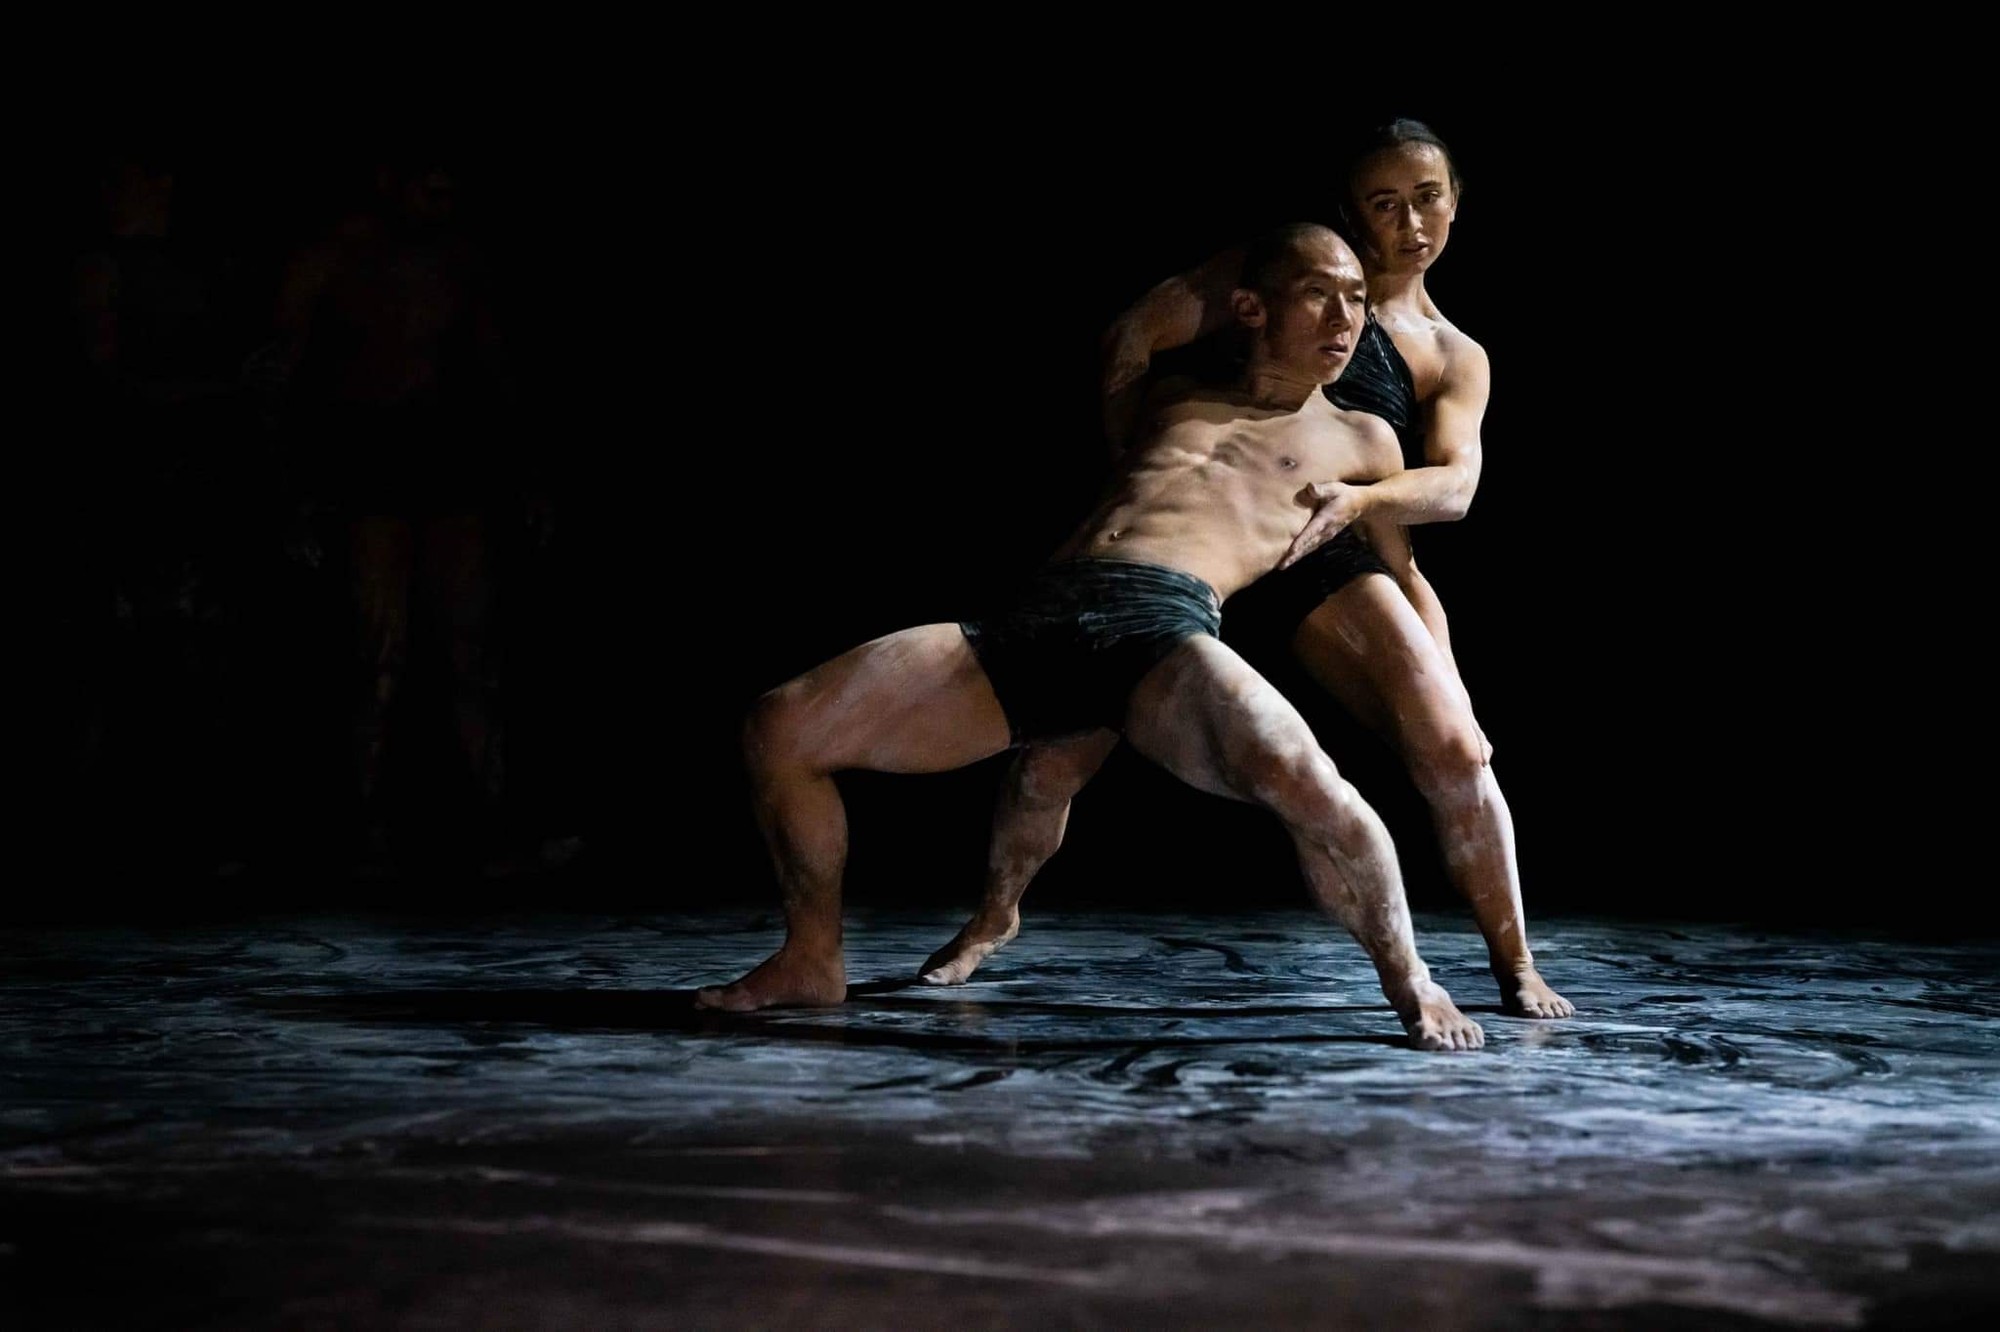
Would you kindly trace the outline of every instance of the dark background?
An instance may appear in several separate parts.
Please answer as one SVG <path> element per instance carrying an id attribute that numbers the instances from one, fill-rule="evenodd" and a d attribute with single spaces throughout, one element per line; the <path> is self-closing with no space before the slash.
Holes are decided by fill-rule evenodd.
<path id="1" fill-rule="evenodd" d="M 1903 467 L 1880 442 L 1913 393 L 1883 352 L 1902 269 L 1869 219 L 1881 170 L 1910 132 L 1832 99 L 1710 70 L 1703 91 L 1529 79 L 1449 96 L 1410 79 L 1399 94 L 1233 90 L 1057 100 L 1032 79 L 971 94 L 942 79 L 770 103 L 392 112 L 282 135 L 106 116 L 64 150 L 46 182 L 64 274 L 91 242 L 93 183 L 108 152 L 138 149 L 174 160 L 179 230 L 227 259 L 235 330 L 252 347 L 284 256 L 340 215 L 384 154 L 446 158 L 462 179 L 462 222 L 492 257 L 519 382 L 503 445 L 540 457 L 558 518 L 548 545 L 512 540 L 502 607 L 514 768 L 506 821 L 517 840 L 579 836 L 584 850 L 563 871 L 492 880 L 476 873 L 470 795 L 421 664 L 404 702 L 393 785 L 409 871 L 389 885 L 345 876 L 344 597 L 337 573 L 285 562 L 257 460 L 284 442 L 247 434 L 195 484 L 149 488 L 152 522 L 233 533 L 209 559 L 225 629 L 115 624 L 104 600 L 106 549 L 143 569 L 148 547 L 107 499 L 136 444 L 79 427 L 60 290 L 51 315 L 50 503 L 27 514 L 50 706 L 32 711 L 54 734 L 27 809 L 52 868 L 11 910 L 17 917 L 90 911 L 89 885 L 117 882 L 137 913 L 385 905 L 459 912 L 509 905 L 653 907 L 775 903 L 734 751 L 737 720 L 757 693 L 872 635 L 960 615 L 1048 552 L 1082 514 L 1104 475 L 1095 404 L 1096 337 L 1149 284 L 1270 223 L 1332 215 L 1341 132 L 1397 113 L 1425 118 L 1455 149 L 1467 190 L 1431 294 L 1492 356 L 1485 478 L 1469 518 L 1416 533 L 1516 818 L 1529 912 L 1861 922 L 1950 932 L 1992 920 L 1984 900 L 1966 901 L 1944 835 L 1959 819 L 1903 735 L 1952 736 L 1979 683 L 1942 662 L 1950 626 L 1919 606 L 1925 555 L 1892 510 L 1856 490 Z M 1122 753 L 1078 803 L 1069 843 L 1029 898 L 1031 910 L 1066 903 L 1240 907 L 1304 901 L 1275 824 L 1173 784 Z M 971 902 L 1000 759 L 948 777 L 849 779 L 853 904 Z M 1294 691 L 1336 760 L 1391 823 L 1418 907 L 1452 907 L 1421 803 L 1386 752 L 1307 691 Z M 108 717 L 100 757 L 77 762 L 79 717 Z"/>

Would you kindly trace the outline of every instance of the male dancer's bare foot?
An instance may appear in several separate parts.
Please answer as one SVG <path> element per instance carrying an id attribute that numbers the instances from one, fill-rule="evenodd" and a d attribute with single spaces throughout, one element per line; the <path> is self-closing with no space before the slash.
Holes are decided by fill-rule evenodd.
<path id="1" fill-rule="evenodd" d="M 769 1007 L 813 1007 L 838 1005 L 844 1001 L 846 990 L 844 962 L 840 953 L 813 953 L 787 945 L 739 980 L 727 986 L 700 989 L 695 996 L 695 1007 L 732 1012 L 747 1012 Z"/>
<path id="2" fill-rule="evenodd" d="M 1416 984 L 1404 997 L 1392 999 L 1392 1004 L 1406 1028 L 1413 1048 L 1430 1051 L 1467 1051 L 1482 1048 L 1485 1036 L 1480 1026 L 1460 1012 L 1444 989 L 1430 980 Z"/>
<path id="3" fill-rule="evenodd" d="M 991 954 L 1015 938 L 1018 933 L 1020 921 L 1018 908 L 1008 908 L 1003 916 L 990 915 L 984 910 L 974 916 L 952 941 L 931 955 L 919 970 L 920 979 L 932 985 L 954 985 L 964 983 Z"/>
<path id="4" fill-rule="evenodd" d="M 1575 1013 L 1574 1005 L 1549 987 L 1531 965 L 1510 974 L 1495 973 L 1501 988 L 1502 1010 L 1509 1015 L 1548 1019 L 1568 1018 Z"/>

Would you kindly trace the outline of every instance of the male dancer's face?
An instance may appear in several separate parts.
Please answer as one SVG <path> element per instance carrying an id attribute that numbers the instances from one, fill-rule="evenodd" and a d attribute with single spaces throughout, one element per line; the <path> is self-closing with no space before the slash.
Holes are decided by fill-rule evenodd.
<path id="1" fill-rule="evenodd" d="M 1263 316 L 1256 335 L 1271 366 L 1322 385 L 1336 380 L 1350 359 L 1367 313 L 1367 286 L 1362 266 L 1351 250 L 1331 233 L 1317 233 L 1301 240 L 1283 277 L 1270 290 L 1257 293 Z"/>

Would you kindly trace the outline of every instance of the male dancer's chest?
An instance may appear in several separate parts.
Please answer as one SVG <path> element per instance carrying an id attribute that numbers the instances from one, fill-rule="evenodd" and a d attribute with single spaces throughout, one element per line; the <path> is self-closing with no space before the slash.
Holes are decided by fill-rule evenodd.
<path id="1" fill-rule="evenodd" d="M 1311 410 L 1263 419 L 1220 422 L 1196 418 L 1170 423 L 1161 434 L 1158 458 L 1162 472 L 1180 472 L 1185 479 L 1217 484 L 1245 484 L 1258 489 L 1276 486 L 1287 494 L 1310 481 L 1336 479 L 1349 472 L 1355 460 L 1351 437 L 1334 414 Z"/>

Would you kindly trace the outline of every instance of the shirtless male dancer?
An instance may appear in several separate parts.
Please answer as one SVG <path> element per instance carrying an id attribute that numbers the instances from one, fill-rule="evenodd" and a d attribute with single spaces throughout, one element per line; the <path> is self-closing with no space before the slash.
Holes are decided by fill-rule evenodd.
<path id="1" fill-rule="evenodd" d="M 1314 896 L 1364 947 L 1414 1046 L 1435 1050 L 1478 1049 L 1484 1034 L 1433 980 L 1416 950 L 1394 850 L 1383 823 L 1336 771 L 1293 706 L 1217 637 L 1222 600 L 1276 566 L 1309 518 L 1316 482 L 1378 480 L 1402 465 L 1394 433 L 1377 418 L 1334 407 L 1319 391 L 1346 367 L 1366 317 L 1366 280 L 1356 255 L 1328 228 L 1299 224 L 1252 246 L 1231 306 L 1252 340 L 1243 376 L 1230 388 L 1187 388 L 1164 398 L 1099 507 L 1011 603 L 981 620 L 914 627 L 861 646 L 763 696 L 745 723 L 745 752 L 757 815 L 780 883 L 788 935 L 778 952 L 733 984 L 699 991 L 698 1006 L 733 1011 L 842 1002 L 846 993 L 840 902 L 846 843 L 845 813 L 832 775 L 848 768 L 907 773 L 951 771 L 1017 745 L 1111 727 L 1139 751 L 1198 789 L 1267 807 L 1287 825 Z M 1372 538 L 1393 547 L 1401 531 L 1369 527 Z"/>

